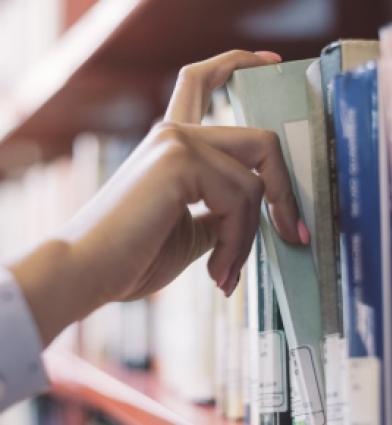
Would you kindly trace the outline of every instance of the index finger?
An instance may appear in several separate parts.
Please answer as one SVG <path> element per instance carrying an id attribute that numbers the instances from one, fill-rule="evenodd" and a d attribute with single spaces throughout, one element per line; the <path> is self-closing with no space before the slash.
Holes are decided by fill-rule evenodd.
<path id="1" fill-rule="evenodd" d="M 164 120 L 173 122 L 199 124 L 204 115 L 209 103 L 211 94 L 213 90 L 223 85 L 230 77 L 234 70 L 275 63 L 281 60 L 280 56 L 275 53 L 266 51 L 257 52 L 253 53 L 248 51 L 238 50 L 234 50 L 213 57 L 206 60 L 185 66 L 180 72 L 171 98 L 165 115 Z"/>
<path id="2" fill-rule="evenodd" d="M 304 243 L 304 236 L 299 234 L 299 226 L 302 227 L 299 221 L 299 213 L 287 168 L 285 164 L 278 137 L 274 132 L 252 128 L 232 127 L 204 127 L 186 126 L 190 139 L 207 144 L 237 160 L 250 170 L 255 169 L 262 180 L 265 189 L 264 194 L 266 200 L 270 207 L 271 215 L 278 232 L 283 239 L 291 243 Z"/>

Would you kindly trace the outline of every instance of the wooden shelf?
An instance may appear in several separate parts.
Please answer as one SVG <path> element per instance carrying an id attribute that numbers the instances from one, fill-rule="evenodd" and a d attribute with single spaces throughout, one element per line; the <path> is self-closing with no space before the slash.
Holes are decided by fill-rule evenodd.
<path id="1" fill-rule="evenodd" d="M 43 148 L 43 156 L 51 156 L 52 152 L 61 151 L 63 146 L 68 146 L 77 133 L 88 130 L 98 130 L 86 111 L 92 99 L 94 107 L 94 96 L 91 96 L 91 87 L 90 78 L 86 76 L 86 67 L 104 47 L 108 45 L 125 23 L 132 25 L 132 20 L 141 2 L 136 0 L 111 2 L 100 2 L 86 13 L 81 20 L 65 33 L 45 59 L 41 62 L 22 79 L 15 90 L 7 100 L 9 113 L 6 125 L 2 125 L 0 131 L 1 151 L 5 156 L 16 149 L 7 145 L 16 142 L 21 145 L 16 148 L 19 153 L 24 144 L 36 142 Z M 101 73 L 100 80 L 103 88 L 108 88 L 108 80 L 113 81 L 113 75 L 103 77 Z M 105 101 L 113 102 L 112 98 L 107 98 L 107 90 L 97 89 L 95 99 L 106 95 Z M 121 87 L 116 87 L 117 92 L 127 86 L 130 76 Z M 91 80 L 93 85 L 97 78 L 93 75 Z M 18 155 L 8 155 L 16 159 Z M 95 122 L 100 121 L 98 116 Z M 24 159 L 25 155 L 20 155 Z"/>
<path id="2" fill-rule="evenodd" d="M 63 398 L 98 410 L 124 424 L 134 424 L 165 425 L 170 424 L 193 425 L 232 425 L 241 423 L 223 419 L 213 406 L 198 406 L 177 396 L 174 392 L 167 389 L 153 372 L 133 371 L 112 364 L 94 365 L 69 352 L 48 351 L 45 361 L 52 386 L 51 393 L 57 397 Z"/>
<path id="3" fill-rule="evenodd" d="M 338 37 L 347 36 L 376 36 L 378 27 L 388 18 L 385 0 L 377 0 L 376 4 L 361 0 L 343 0 L 336 5 L 338 9 L 336 22 L 325 35 L 297 38 L 260 36 L 244 31 L 240 24 L 244 16 L 262 15 L 263 9 L 277 3 L 267 0 L 261 5 L 259 0 L 190 0 L 186 2 L 182 0 L 119 0 L 115 1 L 101 1 L 94 5 L 61 38 L 51 53 L 28 74 L 6 100 L 6 110 L 2 115 L 0 126 L 0 157 L 7 158 L 0 163 L 0 174 L 35 161 L 39 158 L 48 159 L 67 151 L 76 134 L 86 131 L 126 134 L 141 138 L 154 120 L 163 113 L 176 73 L 180 66 L 234 48 L 240 48 L 252 50 L 269 49 L 280 51 L 285 60 L 317 55 L 324 44 Z M 37 156 L 30 153 L 33 142 L 39 147 Z M 361 12 L 352 16 L 353 4 Z M 85 0 L 88 5 L 93 2 Z"/>

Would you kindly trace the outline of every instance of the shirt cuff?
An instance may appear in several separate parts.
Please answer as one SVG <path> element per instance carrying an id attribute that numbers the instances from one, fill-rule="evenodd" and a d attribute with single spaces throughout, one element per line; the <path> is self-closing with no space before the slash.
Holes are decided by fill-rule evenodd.
<path id="1" fill-rule="evenodd" d="M 34 320 L 23 294 L 13 275 L 7 270 L 0 266 L 0 412 L 14 403 L 28 397 L 49 389 L 49 383 L 42 362 L 41 355 L 43 348 Z"/>

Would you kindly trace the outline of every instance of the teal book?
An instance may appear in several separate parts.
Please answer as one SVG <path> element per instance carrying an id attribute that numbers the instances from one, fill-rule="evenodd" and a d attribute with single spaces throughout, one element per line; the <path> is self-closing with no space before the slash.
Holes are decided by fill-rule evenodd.
<path id="1" fill-rule="evenodd" d="M 245 419 L 246 425 L 291 425 L 289 406 L 287 347 L 286 340 L 281 321 L 266 252 L 265 244 L 262 232 L 258 230 L 247 264 L 247 280 L 246 284 L 247 302 L 247 320 L 249 340 L 249 355 L 250 373 L 248 373 L 249 403 Z"/>
<path id="2" fill-rule="evenodd" d="M 276 232 L 269 216 L 268 206 L 264 205 L 262 209 L 262 229 L 270 269 L 290 351 L 290 357 L 295 379 L 296 398 L 292 402 L 294 423 L 308 422 L 316 425 L 325 423 L 324 404 L 324 387 L 323 366 L 321 349 L 323 337 L 323 330 L 320 299 L 320 292 L 315 261 L 310 247 L 295 246 L 285 243 Z M 306 71 L 315 59 L 304 60 L 235 71 L 228 87 L 230 97 L 238 125 L 273 130 L 279 135 L 282 150 L 302 217 L 313 235 L 315 231 L 314 200 L 312 180 L 311 138 L 309 120 L 309 108 L 307 92 Z"/>

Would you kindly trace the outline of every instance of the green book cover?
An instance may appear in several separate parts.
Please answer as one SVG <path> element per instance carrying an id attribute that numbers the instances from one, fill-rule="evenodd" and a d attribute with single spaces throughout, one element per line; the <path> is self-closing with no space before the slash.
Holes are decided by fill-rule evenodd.
<path id="1" fill-rule="evenodd" d="M 314 59 L 291 62 L 236 71 L 228 85 L 229 93 L 238 124 L 258 128 L 263 128 L 275 131 L 280 137 L 282 151 L 289 171 L 293 187 L 302 216 L 313 234 L 315 225 L 312 179 L 309 120 L 309 110 L 306 85 L 306 71 Z M 323 336 L 319 287 L 315 265 L 310 247 L 293 246 L 286 243 L 279 237 L 270 220 L 267 207 L 262 208 L 262 227 L 269 263 L 292 359 L 296 374 L 299 378 L 298 387 L 302 403 L 298 403 L 295 414 L 298 418 L 303 417 L 317 425 L 325 423 L 324 410 L 324 391 L 321 343 Z"/>

